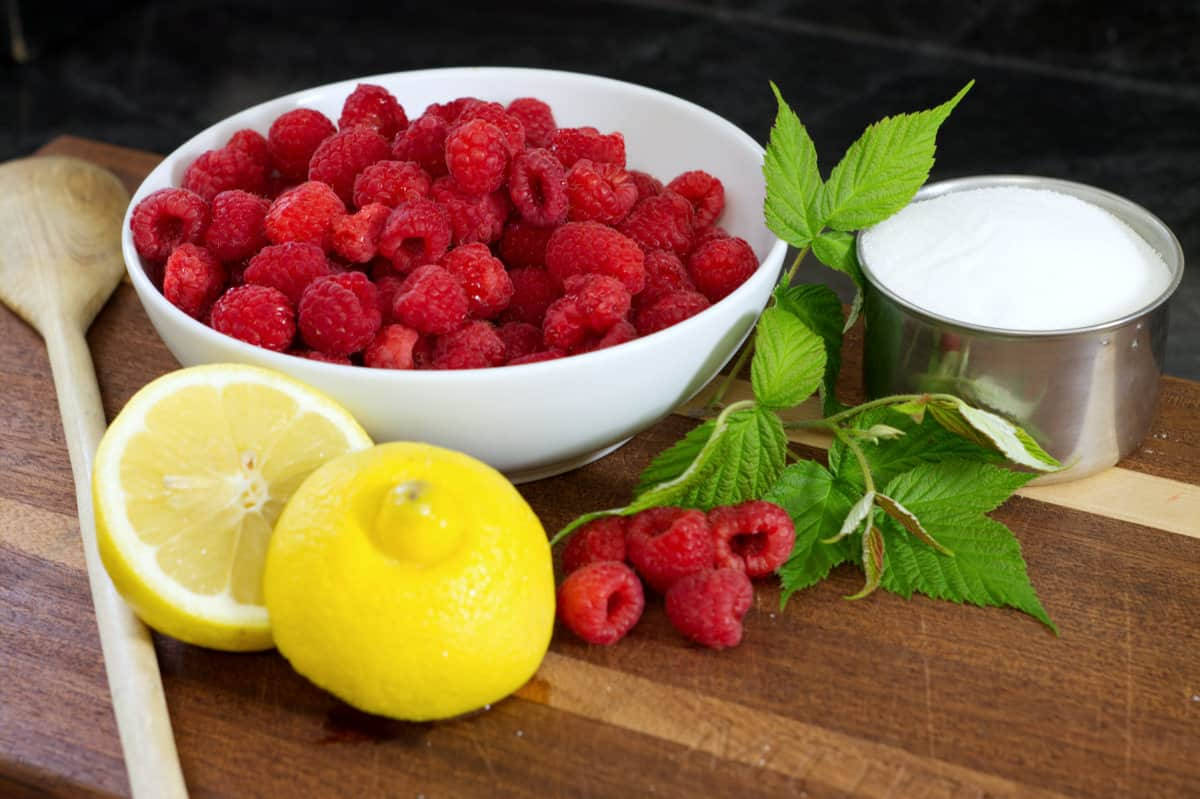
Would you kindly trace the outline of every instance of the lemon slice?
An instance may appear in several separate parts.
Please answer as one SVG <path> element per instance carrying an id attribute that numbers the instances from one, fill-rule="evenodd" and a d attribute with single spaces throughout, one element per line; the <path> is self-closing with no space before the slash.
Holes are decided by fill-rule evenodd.
<path id="1" fill-rule="evenodd" d="M 347 410 L 319 391 L 276 372 L 250 366 L 223 364 L 181 369 L 154 380 L 136 393 L 105 432 L 94 462 L 92 487 L 100 555 L 118 590 L 148 625 L 180 640 L 212 648 L 243 651 L 270 648 L 273 644 L 261 581 L 268 540 L 275 522 L 291 494 L 312 471 L 335 456 L 372 446 L 372 441 Z"/>

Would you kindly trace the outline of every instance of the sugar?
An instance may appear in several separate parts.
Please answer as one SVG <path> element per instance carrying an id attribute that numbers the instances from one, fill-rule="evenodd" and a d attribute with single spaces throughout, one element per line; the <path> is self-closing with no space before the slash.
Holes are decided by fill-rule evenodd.
<path id="1" fill-rule="evenodd" d="M 1072 196 L 1050 190 L 1013 187 L 992 187 L 952 192 L 912 204 L 862 234 L 862 258 L 879 283 L 899 297 L 924 310 L 968 324 L 1024 331 L 1045 331 L 1082 327 L 1115 320 L 1149 305 L 1165 291 L 1172 276 L 1161 256 L 1135 231 L 1107 211 Z"/>

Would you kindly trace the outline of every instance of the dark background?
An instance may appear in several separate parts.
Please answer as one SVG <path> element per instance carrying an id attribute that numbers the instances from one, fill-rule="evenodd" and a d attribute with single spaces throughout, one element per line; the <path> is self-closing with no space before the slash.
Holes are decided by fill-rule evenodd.
<path id="1" fill-rule="evenodd" d="M 775 111 L 767 80 L 775 80 L 812 134 L 826 172 L 866 124 L 886 114 L 927 108 L 947 98 L 971 77 L 978 83 L 943 129 L 933 178 L 1000 172 L 1039 174 L 1089 183 L 1129 197 L 1161 217 L 1178 235 L 1189 262 L 1200 259 L 1200 3 L 1010 2 L 885 2 L 881 0 L 702 2 L 658 0 L 547 4 L 423 2 L 142 2 L 77 4 L 7 0 L 7 51 L 0 74 L 0 106 L 8 123 L 0 127 L 0 161 L 27 154 L 57 134 L 68 133 L 166 153 L 214 121 L 254 103 L 309 86 L 381 72 L 454 65 L 516 65 L 590 72 L 651 86 L 696 102 L 730 119 L 764 143 Z M 1192 267 L 1173 300 L 1167 372 L 1200 380 L 1200 269 Z"/>

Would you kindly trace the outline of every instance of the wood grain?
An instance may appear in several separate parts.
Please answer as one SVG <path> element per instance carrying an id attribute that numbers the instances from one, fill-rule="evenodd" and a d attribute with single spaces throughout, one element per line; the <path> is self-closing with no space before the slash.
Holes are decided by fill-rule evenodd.
<path id="1" fill-rule="evenodd" d="M 543 669 L 518 695 L 474 716 L 440 724 L 404 724 L 356 713 L 299 677 L 276 654 L 238 655 L 206 651 L 157 636 L 155 642 L 183 767 L 194 796 L 892 796 L 985 796 L 1184 797 L 1200 795 L 1200 624 L 1200 540 L 1163 529 L 1151 501 L 1137 525 L 1103 509 L 1071 507 L 1058 501 L 1017 497 L 997 513 L 1020 538 L 1033 580 L 1062 633 L 1058 638 L 1021 613 L 883 594 L 855 604 L 842 601 L 862 580 L 847 567 L 779 609 L 777 589 L 759 588 L 742 646 L 720 654 L 689 646 L 672 631 L 656 597 L 635 632 L 615 648 L 587 647 L 559 629 Z M 73 493 L 40 342 L 15 316 L 0 317 L 0 398 L 9 414 L 0 436 L 0 652 L 0 795 L 110 796 L 127 793 L 74 527 Z M 672 415 L 603 460 L 561 477 L 522 486 L 522 492 L 551 530 L 583 510 L 624 502 L 641 467 L 695 423 Z M 144 382 L 176 366 L 124 285 L 94 323 L 89 340 L 109 418 Z M 1200 484 L 1200 384 L 1167 378 L 1151 438 L 1120 467 L 1150 487 Z M 154 156 L 60 140 L 55 150 L 92 153 L 134 180 L 155 162 Z M 857 338 L 849 338 L 841 397 L 856 398 Z M 805 455 L 824 457 L 817 439 L 798 444 Z"/>

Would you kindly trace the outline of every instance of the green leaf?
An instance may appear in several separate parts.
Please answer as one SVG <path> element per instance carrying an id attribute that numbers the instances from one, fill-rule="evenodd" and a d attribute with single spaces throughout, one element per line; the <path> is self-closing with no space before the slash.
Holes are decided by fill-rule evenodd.
<path id="1" fill-rule="evenodd" d="M 715 419 L 705 422 L 695 427 L 676 443 L 659 454 L 643 471 L 634 490 L 634 495 L 637 496 L 657 485 L 674 479 L 681 475 L 695 459 L 709 438 L 715 425 Z"/>
<path id="2" fill-rule="evenodd" d="M 1062 465 L 1047 453 L 1019 426 L 989 411 L 976 408 L 957 398 L 947 400 L 935 400 L 930 406 L 929 411 L 936 421 L 947 429 L 974 440 L 983 446 L 992 448 L 1014 463 L 1044 472 L 1056 471 Z"/>
<path id="3" fill-rule="evenodd" d="M 857 256 L 855 236 L 851 233 L 834 230 L 828 230 L 821 233 L 812 243 L 813 253 L 823 264 L 847 275 L 853 280 L 856 290 L 850 313 L 846 317 L 842 328 L 844 333 L 852 327 L 862 307 L 862 299 L 865 282 Z"/>
<path id="4" fill-rule="evenodd" d="M 822 543 L 833 544 L 855 533 L 865 520 L 870 527 L 869 516 L 874 506 L 875 498 L 875 491 L 866 491 L 855 503 L 848 512 L 837 533 L 833 536 L 822 540 Z"/>
<path id="5" fill-rule="evenodd" d="M 803 284 L 777 288 L 775 294 L 776 303 L 797 317 L 823 340 L 826 359 L 824 373 L 821 383 L 823 414 L 828 416 L 842 409 L 836 398 L 836 383 L 841 366 L 843 314 L 840 300 L 834 291 L 827 286 L 814 284 Z"/>
<path id="6" fill-rule="evenodd" d="M 810 329 L 800 318 L 781 305 L 774 305 L 765 310 L 759 320 L 755 340 L 755 349 L 751 370 L 751 382 L 756 399 L 765 408 L 785 408 L 797 405 L 813 393 L 821 383 L 826 367 L 825 345 L 821 337 Z"/>
<path id="7" fill-rule="evenodd" d="M 866 578 L 864 586 L 860 591 L 853 595 L 844 598 L 848 600 L 857 600 L 867 597 L 879 587 L 885 571 L 885 544 L 883 536 L 879 528 L 871 524 L 861 537 L 862 555 L 862 564 Z"/>
<path id="8" fill-rule="evenodd" d="M 796 529 L 795 545 L 789 559 L 779 570 L 783 590 L 781 604 L 785 603 L 792 593 L 810 586 L 824 579 L 833 566 L 849 561 L 857 561 L 859 548 L 855 539 L 845 539 L 835 544 L 825 544 L 820 541 L 835 534 L 860 492 L 844 482 L 837 479 L 824 467 L 813 461 L 801 461 L 788 467 L 763 498 L 784 508 L 792 518 Z"/>
<path id="9" fill-rule="evenodd" d="M 972 80 L 949 101 L 929 110 L 885 118 L 871 125 L 849 149 L 832 171 L 822 190 L 820 217 L 825 225 L 841 231 L 853 231 L 876 224 L 907 205 L 928 176 L 934 162 L 937 130 L 972 85 Z"/>
<path id="10" fill-rule="evenodd" d="M 899 502 L 885 494 L 880 493 L 875 496 L 875 503 L 901 527 L 944 555 L 953 556 L 953 552 L 942 545 L 927 532 L 917 517 Z"/>
<path id="11" fill-rule="evenodd" d="M 770 134 L 763 162 L 763 171 L 766 184 L 766 195 L 764 210 L 767 226 L 782 239 L 798 249 L 807 246 L 822 227 L 816 213 L 822 186 L 814 145 L 803 124 L 783 99 L 778 87 L 772 81 L 771 86 L 778 103 L 777 117 Z"/>

